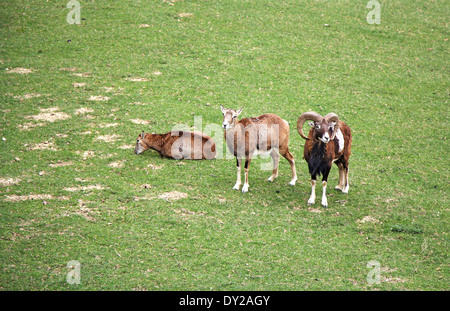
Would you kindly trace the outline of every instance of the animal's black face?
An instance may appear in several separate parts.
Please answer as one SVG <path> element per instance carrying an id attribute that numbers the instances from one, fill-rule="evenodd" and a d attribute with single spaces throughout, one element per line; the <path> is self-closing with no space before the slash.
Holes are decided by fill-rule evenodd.
<path id="1" fill-rule="evenodd" d="M 327 143 L 331 140 L 331 137 L 333 137 L 334 130 L 335 128 L 336 122 L 327 122 L 324 120 L 321 121 L 309 122 L 310 126 L 314 129 L 314 138 L 321 141 L 326 144 Z"/>

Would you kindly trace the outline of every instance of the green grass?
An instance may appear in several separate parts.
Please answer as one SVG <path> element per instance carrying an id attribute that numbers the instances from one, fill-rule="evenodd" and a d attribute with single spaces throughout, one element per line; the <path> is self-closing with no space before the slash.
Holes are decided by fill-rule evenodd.
<path id="1" fill-rule="evenodd" d="M 449 50 L 448 1 L 381 1 L 381 25 L 368 25 L 366 1 L 81 1 L 81 25 L 68 25 L 66 2 L 12 1 L 0 3 L 0 98 L 1 102 L 0 147 L 0 290 L 449 290 L 448 228 L 449 151 L 448 142 Z M 273 183 L 265 182 L 271 172 L 259 169 L 266 159 L 254 159 L 250 171 L 250 192 L 245 194 L 232 190 L 236 172 L 234 159 L 217 159 L 213 161 L 179 161 L 160 158 L 156 151 L 137 156 L 132 150 L 119 147 L 133 145 L 141 130 L 162 133 L 182 124 L 194 129 L 194 117 L 202 116 L 202 128 L 223 122 L 219 105 L 231 108 L 244 107 L 242 118 L 273 112 L 291 123 L 290 149 L 296 159 L 299 180 L 295 187 L 289 187 L 290 169 L 287 161 L 281 158 L 279 178 Z M 350 192 L 346 195 L 332 190 L 338 179 L 338 169 L 333 166 L 329 180 L 328 209 L 305 204 L 311 192 L 307 167 L 302 157 L 304 143 L 294 128 L 299 114 L 309 110 L 337 113 L 353 130 L 353 145 L 350 166 Z M 68 261 L 80 261 L 81 285 L 67 283 Z M 381 284 L 369 284 L 367 263 L 373 259 L 381 264 Z M 69 118 L 52 122 L 29 119 L 45 111 L 64 112 Z M 187 195 L 178 200 L 157 197 L 175 190 Z M 33 200 L 9 201 L 12 196 L 47 195 Z M 114 142 L 96 141 L 97 136 L 119 134 Z M 17 66 L 33 70 L 27 74 L 11 73 Z M 90 96 L 108 96 L 107 101 L 92 101 Z M 57 150 L 33 149 L 43 143 Z M 148 125 L 134 124 L 135 118 L 148 121 Z M 222 131 L 211 134 L 221 143 Z M 91 112 L 76 114 L 79 108 L 90 108 Z M 121 160 L 122 167 L 109 166 Z M 26 94 L 40 94 L 29 99 Z"/>

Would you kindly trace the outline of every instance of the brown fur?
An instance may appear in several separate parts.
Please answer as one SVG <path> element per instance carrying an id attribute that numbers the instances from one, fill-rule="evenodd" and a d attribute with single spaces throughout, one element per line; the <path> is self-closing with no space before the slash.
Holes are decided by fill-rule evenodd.
<path id="1" fill-rule="evenodd" d="M 243 192 L 247 192 L 248 182 L 248 173 L 251 160 L 253 156 L 259 152 L 269 152 L 273 160 L 273 170 L 269 182 L 278 176 L 279 153 L 288 160 L 291 166 L 292 176 L 291 185 L 295 184 L 296 174 L 294 157 L 289 151 L 288 145 L 289 141 L 289 124 L 278 116 L 274 114 L 264 114 L 255 118 L 245 118 L 238 121 L 237 117 L 240 113 L 242 109 L 237 111 L 220 107 L 224 116 L 224 135 L 229 151 L 236 157 L 238 170 L 237 181 L 234 189 L 238 190 L 240 185 L 240 180 L 241 160 L 245 158 L 245 180 Z"/>
<path id="2" fill-rule="evenodd" d="M 330 168 L 333 160 L 337 159 L 335 162 L 340 169 L 343 164 L 348 167 L 349 160 L 351 153 L 351 147 L 352 137 L 350 128 L 343 122 L 341 120 L 339 123 L 339 128 L 343 135 L 345 143 L 344 148 L 340 153 L 339 150 L 339 145 L 338 141 L 336 137 L 334 139 L 334 143 L 329 142 L 325 148 L 325 157 L 327 163 L 328 161 Z M 305 140 L 304 154 L 304 158 L 308 163 L 310 158 L 314 143 L 323 143 L 316 138 L 316 131 L 312 128 L 311 128 L 308 135 L 309 140 Z"/>
<path id="3" fill-rule="evenodd" d="M 314 112 L 308 112 L 301 115 L 297 122 L 297 129 L 300 135 L 306 139 L 304 150 L 304 158 L 308 164 L 309 172 L 311 175 L 311 181 L 312 189 L 310 198 L 307 204 L 314 204 L 315 200 L 315 188 L 317 175 L 322 175 L 322 185 L 323 189 L 322 200 L 322 205 L 326 207 L 328 206 L 326 195 L 327 181 L 333 162 L 339 167 L 339 180 L 338 184 L 335 188 L 347 194 L 349 188 L 348 181 L 349 160 L 351 153 L 352 136 L 350 128 L 343 122 L 339 120 L 337 114 L 331 113 L 324 117 Z M 302 128 L 303 124 L 306 120 L 314 120 L 314 122 L 310 123 L 312 127 L 309 132 L 308 137 L 304 136 Z M 343 150 L 339 151 L 339 141 L 340 135 L 336 135 L 339 129 L 342 134 L 344 142 Z"/>
<path id="4" fill-rule="evenodd" d="M 134 153 L 139 154 L 149 149 L 152 149 L 156 151 L 163 157 L 178 159 L 214 159 L 216 156 L 216 150 L 214 141 L 208 136 L 201 132 L 196 131 L 192 132 L 188 131 L 174 131 L 163 134 L 151 134 L 143 132 L 138 136 Z"/>

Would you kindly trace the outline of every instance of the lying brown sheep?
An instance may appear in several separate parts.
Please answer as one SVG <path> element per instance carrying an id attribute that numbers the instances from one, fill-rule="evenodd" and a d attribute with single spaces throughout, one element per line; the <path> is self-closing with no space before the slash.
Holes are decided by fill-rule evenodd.
<path id="1" fill-rule="evenodd" d="M 155 150 L 163 157 L 178 159 L 206 159 L 210 160 L 216 158 L 216 149 L 214 141 L 208 136 L 201 132 L 195 131 L 172 131 L 164 134 L 146 133 L 142 132 L 137 138 L 134 154 L 140 154 L 149 149 Z"/>

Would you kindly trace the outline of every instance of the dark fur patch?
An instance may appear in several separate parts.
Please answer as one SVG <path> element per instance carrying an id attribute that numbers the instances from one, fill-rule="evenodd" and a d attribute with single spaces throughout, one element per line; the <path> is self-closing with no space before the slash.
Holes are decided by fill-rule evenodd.
<path id="1" fill-rule="evenodd" d="M 325 150 L 326 145 L 322 143 L 315 143 L 313 146 L 310 157 L 308 163 L 309 172 L 311 176 L 315 176 L 319 175 L 319 176 L 325 173 L 329 170 L 328 164 L 328 159 L 326 158 L 326 154 Z"/>

